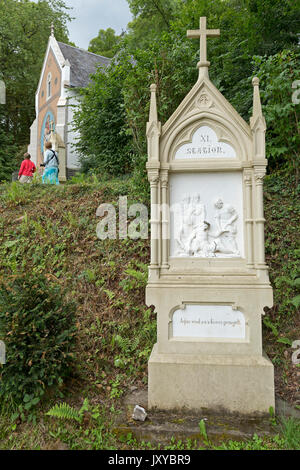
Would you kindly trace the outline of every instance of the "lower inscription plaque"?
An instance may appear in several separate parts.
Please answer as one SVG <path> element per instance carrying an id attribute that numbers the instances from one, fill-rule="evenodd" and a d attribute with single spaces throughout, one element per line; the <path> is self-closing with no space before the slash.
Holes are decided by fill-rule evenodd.
<path id="1" fill-rule="evenodd" d="M 238 310 L 233 310 L 232 305 L 204 305 L 186 304 L 183 309 L 176 310 L 173 315 L 173 337 L 213 338 L 240 339 L 245 339 L 245 318 L 243 313 Z"/>

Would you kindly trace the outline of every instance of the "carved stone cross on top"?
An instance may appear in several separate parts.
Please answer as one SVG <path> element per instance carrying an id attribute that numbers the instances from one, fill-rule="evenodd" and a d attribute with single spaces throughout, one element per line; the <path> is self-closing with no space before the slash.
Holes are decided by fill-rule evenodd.
<path id="1" fill-rule="evenodd" d="M 220 36 L 220 31 L 219 29 L 207 30 L 206 27 L 206 17 L 200 17 L 200 29 L 198 30 L 188 30 L 187 33 L 187 37 L 190 38 L 200 38 L 200 63 L 199 65 L 207 67 L 209 66 L 209 62 L 207 60 L 207 37 L 215 37 Z"/>

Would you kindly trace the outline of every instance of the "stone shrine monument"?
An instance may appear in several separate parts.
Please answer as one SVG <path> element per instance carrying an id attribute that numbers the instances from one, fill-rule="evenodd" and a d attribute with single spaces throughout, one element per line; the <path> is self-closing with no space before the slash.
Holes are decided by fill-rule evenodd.
<path id="1" fill-rule="evenodd" d="M 158 317 L 158 335 L 149 362 L 149 408 L 205 410 L 259 415 L 268 413 L 270 407 L 274 407 L 274 377 L 273 366 L 262 350 L 261 318 L 265 306 L 272 307 L 273 298 L 264 253 L 263 183 L 267 162 L 265 155 L 265 120 L 262 114 L 258 78 L 254 78 L 253 114 L 249 126 L 209 80 L 209 64 L 206 54 L 206 38 L 220 35 L 219 30 L 206 30 L 206 17 L 201 17 L 199 30 L 187 32 L 189 38 L 200 38 L 199 79 L 164 126 L 157 120 L 156 85 L 151 85 L 150 117 L 147 125 L 148 153 L 147 171 L 151 187 L 151 261 L 146 292 L 146 304 L 155 306 Z"/>

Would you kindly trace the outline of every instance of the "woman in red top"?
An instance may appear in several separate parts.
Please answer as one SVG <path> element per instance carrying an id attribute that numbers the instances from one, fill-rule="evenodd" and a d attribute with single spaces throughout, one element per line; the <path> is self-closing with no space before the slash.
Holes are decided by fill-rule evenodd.
<path id="1" fill-rule="evenodd" d="M 34 163 L 30 161 L 31 157 L 29 153 L 25 153 L 24 156 L 25 158 L 22 163 L 20 169 L 19 173 L 18 178 L 21 183 L 28 183 L 32 182 L 34 172 L 36 171 L 36 167 Z"/>

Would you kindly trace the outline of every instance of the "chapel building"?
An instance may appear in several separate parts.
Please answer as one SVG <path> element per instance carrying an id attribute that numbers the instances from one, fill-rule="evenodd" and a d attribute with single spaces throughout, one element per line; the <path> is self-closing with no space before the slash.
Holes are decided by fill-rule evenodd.
<path id="1" fill-rule="evenodd" d="M 100 66 L 104 70 L 110 65 L 111 59 L 56 41 L 54 34 L 54 28 L 52 27 L 39 82 L 35 98 L 36 118 L 31 127 L 30 144 L 27 151 L 32 155 L 32 160 L 38 167 L 44 160 L 43 153 L 47 141 L 52 141 L 54 149 L 59 151 L 60 167 L 60 177 L 62 181 L 74 175 L 80 168 L 78 152 L 74 146 L 79 133 L 73 127 L 74 106 L 78 105 L 80 99 L 79 90 L 88 86 L 92 76 Z"/>

